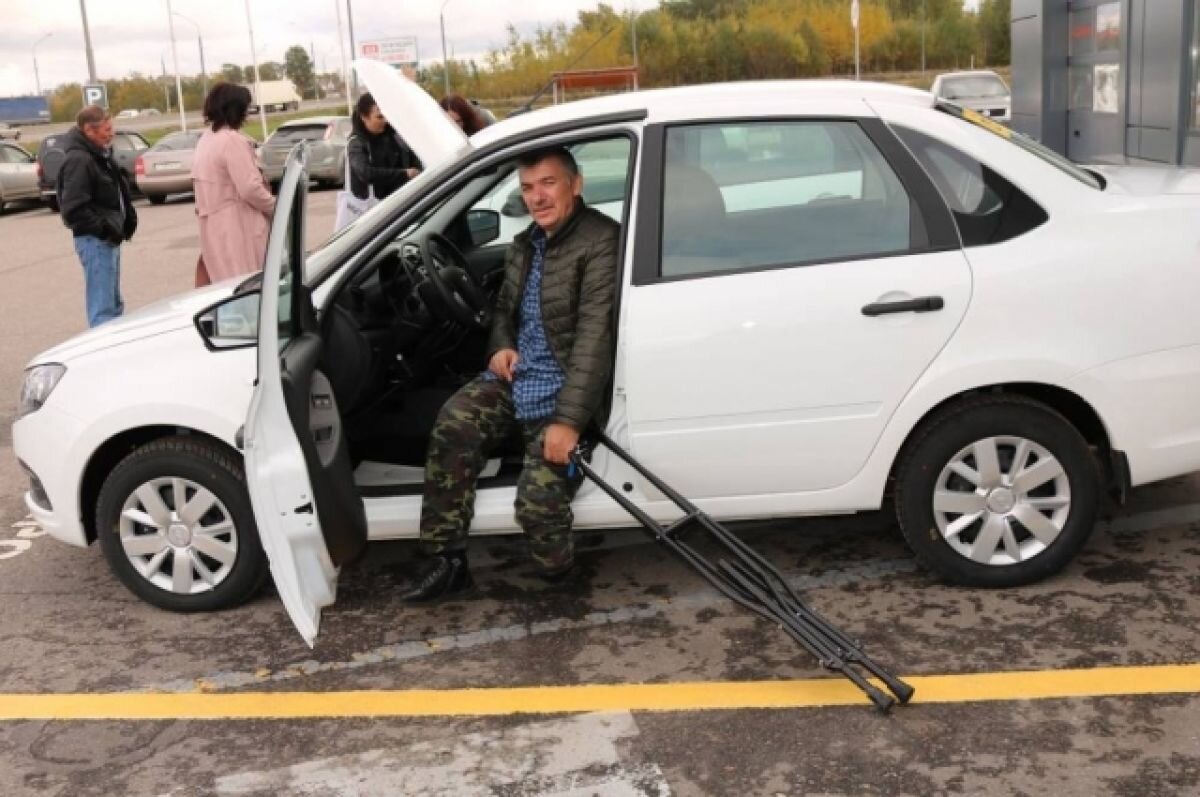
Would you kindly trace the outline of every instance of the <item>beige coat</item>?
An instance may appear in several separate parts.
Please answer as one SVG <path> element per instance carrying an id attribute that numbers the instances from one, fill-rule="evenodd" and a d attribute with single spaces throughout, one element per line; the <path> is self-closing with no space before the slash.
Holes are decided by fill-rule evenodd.
<path id="1" fill-rule="evenodd" d="M 194 155 L 192 171 L 195 193 L 196 212 L 199 218 L 201 252 L 211 282 L 262 270 L 275 201 L 256 163 L 252 143 L 238 131 L 223 128 L 216 132 L 208 130 L 201 136 Z"/>

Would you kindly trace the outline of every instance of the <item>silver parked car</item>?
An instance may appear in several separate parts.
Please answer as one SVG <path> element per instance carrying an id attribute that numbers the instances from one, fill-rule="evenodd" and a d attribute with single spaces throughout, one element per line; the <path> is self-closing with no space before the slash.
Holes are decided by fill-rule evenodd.
<path id="1" fill-rule="evenodd" d="M 0 142 L 0 213 L 3 213 L 5 204 L 22 200 L 40 200 L 41 194 L 38 183 L 36 158 L 20 146 L 7 142 Z"/>
<path id="2" fill-rule="evenodd" d="M 346 161 L 346 143 L 352 131 L 351 121 L 348 116 L 315 116 L 283 123 L 267 140 L 259 151 L 260 164 L 265 178 L 275 186 L 281 181 L 288 155 L 295 145 L 303 141 L 308 144 L 308 161 L 310 177 L 325 186 L 341 186 L 344 181 Z"/>
<path id="3" fill-rule="evenodd" d="M 985 70 L 947 73 L 937 76 L 930 90 L 935 96 L 965 108 L 973 110 L 998 121 L 1007 122 L 1011 120 L 1011 91 L 1002 78 L 994 72 Z"/>
<path id="4" fill-rule="evenodd" d="M 164 137 L 148 150 L 141 154 L 135 163 L 135 176 L 138 188 L 152 204 L 162 204 L 170 194 L 192 193 L 192 162 L 195 149 L 203 130 L 177 132 Z"/>

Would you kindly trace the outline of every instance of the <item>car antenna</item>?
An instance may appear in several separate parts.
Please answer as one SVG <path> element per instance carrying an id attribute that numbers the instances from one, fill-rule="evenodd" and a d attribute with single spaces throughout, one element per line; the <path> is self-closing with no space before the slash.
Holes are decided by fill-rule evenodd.
<path id="1" fill-rule="evenodd" d="M 533 103 L 537 101 L 545 92 L 553 86 L 555 79 L 553 77 L 542 87 L 525 103 L 517 107 L 509 116 L 514 116 L 528 112 L 532 110 Z M 591 44 L 577 57 L 567 65 L 566 69 L 561 71 L 568 71 L 580 61 L 597 45 L 602 41 L 617 27 L 614 23 Z"/>

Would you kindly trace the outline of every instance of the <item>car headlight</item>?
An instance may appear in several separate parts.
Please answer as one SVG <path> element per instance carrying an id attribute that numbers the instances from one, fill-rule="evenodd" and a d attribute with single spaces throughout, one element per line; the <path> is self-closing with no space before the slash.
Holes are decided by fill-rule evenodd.
<path id="1" fill-rule="evenodd" d="M 17 416 L 17 420 L 39 409 L 43 405 L 66 371 L 66 366 L 59 364 L 37 365 L 26 370 L 21 390 Z"/>

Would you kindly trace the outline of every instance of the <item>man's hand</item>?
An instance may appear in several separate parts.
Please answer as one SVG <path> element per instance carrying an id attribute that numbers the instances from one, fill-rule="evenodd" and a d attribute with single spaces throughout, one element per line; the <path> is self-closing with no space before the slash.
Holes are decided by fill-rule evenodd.
<path id="1" fill-rule="evenodd" d="M 508 382 L 512 382 L 513 378 L 513 371 L 519 359 L 517 350 L 511 349 L 499 349 L 492 357 L 488 366 L 489 371 L 498 377 Z"/>
<path id="2" fill-rule="evenodd" d="M 579 439 L 579 432 L 567 424 L 553 423 L 546 427 L 544 438 L 544 458 L 549 462 L 560 465 L 566 465 L 569 461 L 569 456 L 576 446 Z"/>
<path id="3" fill-rule="evenodd" d="M 415 168 L 408 168 L 405 170 L 408 178 L 411 179 L 416 178 L 420 174 L 420 170 Z"/>

